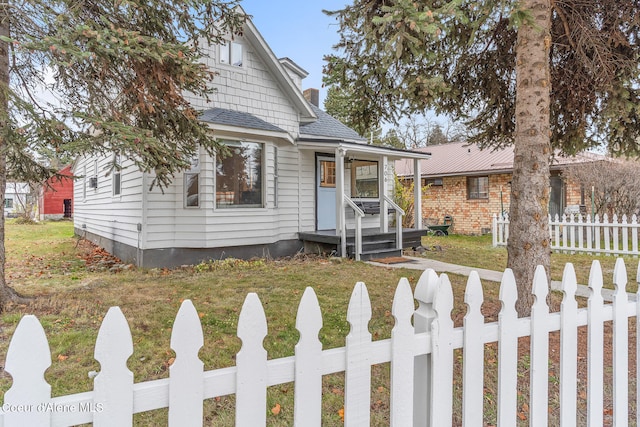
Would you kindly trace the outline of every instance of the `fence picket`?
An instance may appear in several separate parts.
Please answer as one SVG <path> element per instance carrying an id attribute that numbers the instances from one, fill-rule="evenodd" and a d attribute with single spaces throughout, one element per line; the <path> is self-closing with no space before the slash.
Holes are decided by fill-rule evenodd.
<path id="1" fill-rule="evenodd" d="M 560 237 L 561 231 L 560 233 L 559 217 L 557 213 L 555 216 L 555 230 L 554 234 L 555 240 L 555 245 L 556 247 L 560 247 Z"/>
<path id="2" fill-rule="evenodd" d="M 587 214 L 587 218 L 586 223 L 587 223 L 586 230 L 586 242 L 587 252 L 591 253 L 593 248 L 593 228 L 591 225 L 592 221 L 591 220 L 591 216 Z"/>
<path id="3" fill-rule="evenodd" d="M 594 239 L 596 251 L 596 255 L 600 255 L 601 241 L 600 232 L 600 228 L 599 215 L 596 214 L 594 220 L 594 234 L 595 234 Z"/>
<path id="4" fill-rule="evenodd" d="M 567 218 L 566 214 L 562 214 L 562 247 L 566 249 L 569 247 L 568 240 L 571 231 L 567 223 Z M 565 249 L 565 253 L 567 252 Z"/>
<path id="5" fill-rule="evenodd" d="M 51 355 L 49 345 L 44 330 L 36 317 L 32 315 L 27 315 L 22 318 L 17 327 L 10 342 L 5 363 L 5 370 L 12 375 L 13 381 L 11 388 L 4 395 L 4 404 L 2 408 L 4 412 L 4 427 L 41 426 L 48 426 L 50 422 L 51 410 L 42 410 L 41 405 L 49 405 L 51 396 L 51 386 L 45 381 L 44 374 L 51 364 Z"/>
<path id="6" fill-rule="evenodd" d="M 604 213 L 603 218 L 604 230 L 605 256 L 610 256 L 611 249 L 610 232 L 611 229 L 608 217 L 608 215 Z"/>
<path id="7" fill-rule="evenodd" d="M 640 331 L 640 260 L 636 270 L 636 278 L 637 290 L 635 295 L 636 299 L 635 311 L 636 321 L 636 378 L 637 379 L 640 378 L 640 363 L 637 363 L 637 361 L 640 361 L 640 340 L 638 337 L 638 331 Z M 640 381 L 636 379 L 636 404 L 636 408 L 640 408 Z M 640 422 L 640 411 L 636 410 L 636 427 Z"/>
<path id="8" fill-rule="evenodd" d="M 307 287 L 304 292 L 298 308 L 296 320 L 296 328 L 300 334 L 300 338 L 295 347 L 295 377 L 294 400 L 294 427 L 320 427 L 322 419 L 321 413 L 322 405 L 322 344 L 319 339 L 318 335 L 323 324 L 321 310 L 315 293 L 311 287 Z"/>
<path id="9" fill-rule="evenodd" d="M 169 426 L 202 426 L 203 418 L 203 396 L 204 386 L 203 377 L 204 365 L 197 355 L 204 344 L 203 332 L 197 311 L 190 300 L 185 300 L 181 305 L 175 320 L 172 332 L 170 345 L 176 355 L 174 362 L 170 367 L 169 406 L 169 412 L 168 416 Z"/>
<path id="10" fill-rule="evenodd" d="M 97 336 L 94 358 L 100 363 L 100 371 L 94 379 L 94 426 L 131 426 L 133 422 L 133 388 L 134 376 L 127 366 L 127 360 L 133 353 L 133 343 L 128 323 L 119 307 L 111 307 L 104 318 Z"/>
<path id="11" fill-rule="evenodd" d="M 549 308 L 546 301 L 549 285 L 544 267 L 539 265 L 534 274 L 533 293 L 535 297 L 535 301 L 531 309 L 531 337 L 530 362 L 531 366 L 530 373 L 530 425 L 544 427 L 548 422 L 548 379 L 549 367 L 548 363 L 549 347 Z"/>
<path id="12" fill-rule="evenodd" d="M 516 419 L 517 403 L 517 362 L 518 346 L 517 313 L 515 309 L 515 305 L 517 298 L 517 290 L 515 278 L 512 270 L 508 268 L 504 272 L 501 283 L 499 297 L 502 307 L 498 317 L 498 367 L 498 425 L 506 426 L 513 425 Z"/>
<path id="13" fill-rule="evenodd" d="M 413 406 L 414 420 L 414 427 L 420 427 L 427 426 L 430 418 L 430 407 L 431 397 L 430 393 L 431 373 L 431 354 L 418 355 L 414 359 L 414 402 Z M 415 288 L 415 298 L 418 303 L 418 306 L 414 314 L 414 325 L 415 333 L 424 333 L 430 331 L 432 322 L 435 317 L 435 312 L 433 308 L 433 302 L 437 288 L 438 277 L 436 273 L 433 269 L 427 269 L 421 275 Z"/>
<path id="14" fill-rule="evenodd" d="M 602 271 L 599 261 L 595 260 L 592 263 L 589 279 L 589 287 L 591 290 L 591 294 L 588 300 L 588 313 L 588 383 L 587 420 L 589 427 L 603 426 L 603 393 L 602 386 L 604 379 L 604 370 L 602 365 L 603 357 L 603 330 L 604 312 L 602 292 L 603 282 Z"/>
<path id="15" fill-rule="evenodd" d="M 621 230 L 622 240 L 622 249 L 623 253 L 628 253 L 629 251 L 629 246 L 628 242 L 629 238 L 628 231 L 629 229 L 627 225 L 628 225 L 628 220 L 626 214 L 622 216 L 622 226 Z"/>
<path id="16" fill-rule="evenodd" d="M 561 306 L 560 357 L 560 422 L 563 427 L 569 427 L 576 426 L 577 418 L 576 388 L 577 380 L 577 358 L 578 336 L 577 332 L 578 322 L 578 305 L 575 296 L 577 288 L 577 281 L 573 264 L 567 263 L 563 273 L 562 286 L 562 290 L 564 294 Z"/>
<path id="17" fill-rule="evenodd" d="M 362 399 L 361 396 L 370 396 L 371 382 L 371 356 L 370 352 L 371 344 L 371 335 L 368 329 L 368 324 L 371 318 L 371 305 L 367 289 L 363 282 L 357 282 L 353 291 L 349 303 L 347 315 L 347 320 L 350 325 L 350 331 L 346 338 L 345 404 L 344 413 L 344 422 L 346 427 L 368 427 L 370 423 L 370 404 L 369 399 Z"/>
<path id="18" fill-rule="evenodd" d="M 577 215 L 578 219 L 577 221 L 578 225 L 577 224 L 578 230 L 578 249 L 581 250 L 585 247 L 584 240 L 584 224 L 583 220 L 582 215 Z"/>
<path id="19" fill-rule="evenodd" d="M 391 334 L 392 353 L 391 358 L 390 423 L 391 427 L 407 427 L 413 424 L 413 402 L 414 356 L 413 347 L 415 331 L 411 323 L 414 310 L 414 299 L 410 284 L 406 278 L 402 278 L 399 282 L 393 300 L 392 311 L 395 321 Z"/>
<path id="20" fill-rule="evenodd" d="M 452 425 L 452 396 L 453 390 L 452 385 L 453 377 L 453 347 L 452 340 L 454 328 L 451 313 L 453 306 L 453 294 L 450 282 L 447 275 L 443 273 L 440 276 L 433 306 L 436 313 L 436 316 L 432 323 L 432 379 L 431 392 L 433 408 L 438 409 L 431 412 L 431 426 L 445 426 Z"/>
<path id="21" fill-rule="evenodd" d="M 242 340 L 242 347 L 236 355 L 237 377 L 236 404 L 236 427 L 257 427 L 266 425 L 267 367 L 267 353 L 263 346 L 263 341 L 267 334 L 267 325 L 264 310 L 257 294 L 249 293 L 244 302 L 238 319 L 237 336 Z"/>
<path id="22" fill-rule="evenodd" d="M 613 296 L 613 399 L 613 424 L 618 427 L 624 427 L 628 425 L 628 370 L 629 366 L 628 359 L 628 327 L 627 308 L 628 298 L 626 290 L 627 280 L 627 273 L 625 265 L 622 259 L 618 258 L 615 265 L 613 276 L 613 283 L 615 288 Z"/>
<path id="23" fill-rule="evenodd" d="M 569 220 L 568 225 L 569 223 L 570 239 L 570 248 L 575 250 L 570 253 L 575 253 L 576 243 L 576 233 L 575 218 L 574 214 L 570 214 L 569 216 Z"/>
<path id="24" fill-rule="evenodd" d="M 463 409 L 462 418 L 463 426 L 478 426 L 483 424 L 483 375 L 477 374 L 484 371 L 484 342 L 483 338 L 484 322 L 484 317 L 481 312 L 481 306 L 484 300 L 482 287 L 479 275 L 473 270 L 468 279 L 464 300 L 467 306 L 467 313 L 464 318 L 463 373 Z"/>
<path id="25" fill-rule="evenodd" d="M 638 251 L 638 226 L 637 215 L 633 213 L 632 218 L 631 226 L 632 252 L 633 253 L 637 255 Z"/>

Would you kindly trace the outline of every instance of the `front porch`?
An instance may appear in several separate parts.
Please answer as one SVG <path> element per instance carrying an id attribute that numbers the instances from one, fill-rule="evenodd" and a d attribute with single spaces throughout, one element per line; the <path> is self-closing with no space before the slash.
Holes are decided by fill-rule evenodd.
<path id="1" fill-rule="evenodd" d="M 310 232 L 298 232 L 299 239 L 304 243 L 305 252 L 312 253 L 332 253 L 338 256 L 343 256 L 341 248 L 346 247 L 345 257 L 356 258 L 356 233 L 354 229 L 347 229 L 346 234 L 346 245 L 342 245 L 342 236 L 334 230 L 326 230 Z M 397 247 L 397 232 L 381 232 L 379 228 L 363 228 L 362 233 L 362 250 L 359 256 L 361 260 L 367 260 L 398 256 L 402 255 L 402 250 Z M 402 248 L 414 248 L 421 245 L 421 237 L 427 234 L 427 230 L 421 229 L 402 229 Z"/>

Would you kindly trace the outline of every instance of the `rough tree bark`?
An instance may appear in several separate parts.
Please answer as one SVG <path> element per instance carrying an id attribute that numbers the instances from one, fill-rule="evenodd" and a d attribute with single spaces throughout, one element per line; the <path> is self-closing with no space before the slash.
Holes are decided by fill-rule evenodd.
<path id="1" fill-rule="evenodd" d="M 529 315 L 534 298 L 531 292 L 536 265 L 543 265 L 549 274 L 550 261 L 548 223 L 549 185 L 550 180 L 549 171 L 551 151 L 550 136 L 550 73 L 549 52 L 551 44 L 550 28 L 551 16 L 550 0 L 523 0 L 522 7 L 530 13 L 531 21 L 526 21 L 519 27 L 516 51 L 516 124 L 510 222 L 508 246 L 508 267 L 514 269 L 518 292 L 518 299 L 516 306 L 519 316 L 524 317 Z"/>

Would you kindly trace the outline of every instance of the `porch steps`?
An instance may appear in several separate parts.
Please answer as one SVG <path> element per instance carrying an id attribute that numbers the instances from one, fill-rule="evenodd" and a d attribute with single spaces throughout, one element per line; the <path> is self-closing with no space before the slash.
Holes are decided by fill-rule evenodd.
<path id="1" fill-rule="evenodd" d="M 368 260 L 384 258 L 390 257 L 401 256 L 402 252 L 401 250 L 396 248 L 396 243 L 395 239 L 389 239 L 387 235 L 383 234 L 376 235 L 368 235 L 363 236 L 362 251 L 359 258 L 364 261 Z M 347 256 L 350 258 L 355 258 L 355 239 L 350 236 L 347 240 Z"/>

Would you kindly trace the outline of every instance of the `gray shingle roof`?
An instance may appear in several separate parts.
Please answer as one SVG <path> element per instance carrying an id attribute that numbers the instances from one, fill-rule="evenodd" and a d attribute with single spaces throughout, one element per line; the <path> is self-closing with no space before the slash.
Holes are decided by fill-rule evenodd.
<path id="1" fill-rule="evenodd" d="M 200 119 L 205 122 L 216 124 L 226 125 L 238 127 L 285 133 L 286 131 L 276 126 L 250 114 L 245 112 L 241 112 L 227 109 L 217 108 L 214 108 L 203 111 L 200 116 Z"/>
<path id="2" fill-rule="evenodd" d="M 311 104 L 311 106 L 318 119 L 313 122 L 300 125 L 300 133 L 302 137 L 322 137 L 341 140 L 352 141 L 366 141 L 366 139 L 361 136 L 356 132 L 317 107 Z"/>

